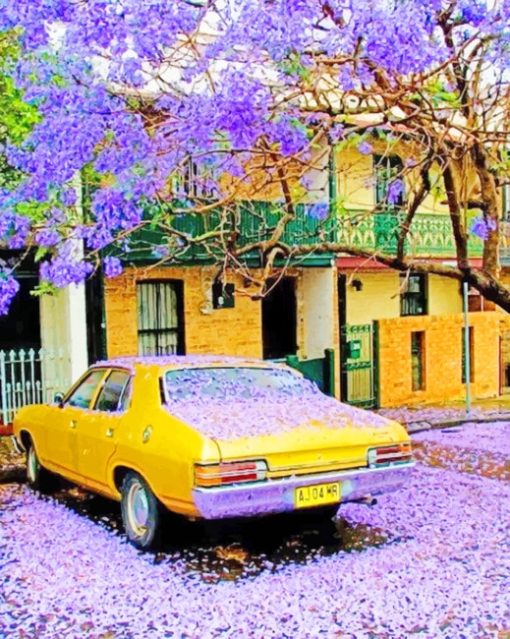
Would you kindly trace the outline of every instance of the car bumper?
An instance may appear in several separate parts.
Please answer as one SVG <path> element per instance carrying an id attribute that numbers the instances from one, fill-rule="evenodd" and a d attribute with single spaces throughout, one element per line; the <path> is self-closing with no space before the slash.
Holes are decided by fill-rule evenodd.
<path id="1" fill-rule="evenodd" d="M 237 485 L 209 488 L 194 488 L 193 499 L 200 516 L 206 519 L 218 519 L 234 517 L 245 517 L 290 511 L 295 510 L 294 497 L 296 488 L 334 482 L 340 482 L 340 503 L 360 500 L 368 496 L 374 496 L 397 490 L 407 482 L 414 461 L 401 465 L 383 468 L 352 470 L 291 477 Z"/>

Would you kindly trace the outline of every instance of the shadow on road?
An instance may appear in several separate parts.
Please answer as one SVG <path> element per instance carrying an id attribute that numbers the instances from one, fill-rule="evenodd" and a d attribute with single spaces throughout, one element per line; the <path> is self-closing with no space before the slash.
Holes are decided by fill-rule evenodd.
<path id="1" fill-rule="evenodd" d="M 165 531 L 160 549 L 152 554 L 155 563 L 170 562 L 177 560 L 185 562 L 189 571 L 197 573 L 207 582 L 253 577 L 263 570 L 275 570 L 283 565 L 308 562 L 315 557 L 331 555 L 340 551 L 362 551 L 366 548 L 396 542 L 384 531 L 364 525 L 353 526 L 341 518 L 333 520 L 330 511 L 309 511 L 261 518 L 230 520 L 215 522 L 193 522 L 170 515 L 165 520 Z M 123 535 L 119 504 L 68 485 L 64 486 L 55 496 L 58 502 L 114 533 Z"/>

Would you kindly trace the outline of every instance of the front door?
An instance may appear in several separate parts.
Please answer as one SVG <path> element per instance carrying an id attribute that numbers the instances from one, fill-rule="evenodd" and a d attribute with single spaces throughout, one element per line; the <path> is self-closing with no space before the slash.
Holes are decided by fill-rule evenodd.
<path id="1" fill-rule="evenodd" d="M 500 394 L 510 394 L 510 331 L 506 330 L 501 333 L 500 340 Z"/>
<path id="2" fill-rule="evenodd" d="M 267 293 L 262 302 L 263 351 L 264 359 L 280 359 L 297 353 L 297 311 L 295 278 L 285 277 L 278 281 L 268 280 L 266 285 Z"/>

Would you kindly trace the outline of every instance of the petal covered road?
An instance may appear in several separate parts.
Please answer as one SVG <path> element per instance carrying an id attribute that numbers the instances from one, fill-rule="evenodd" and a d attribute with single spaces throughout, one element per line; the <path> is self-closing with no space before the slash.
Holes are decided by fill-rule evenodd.
<path id="1" fill-rule="evenodd" d="M 510 423 L 468 425 L 447 433 L 435 431 L 415 435 L 419 462 L 407 489 L 382 497 L 374 508 L 353 504 L 342 507 L 335 531 L 311 521 L 271 519 L 242 524 L 233 532 L 220 531 L 215 543 L 198 525 L 191 525 L 180 539 L 157 555 L 138 553 L 118 532 L 117 506 L 68 489 L 54 499 L 40 498 L 23 486 L 13 484 L 0 487 L 0 637 L 45 639 L 70 638 L 120 639 L 141 638 L 303 638 L 307 637 L 372 638 L 467 638 L 507 639 L 510 635 L 510 488 L 508 470 L 510 454 Z"/>

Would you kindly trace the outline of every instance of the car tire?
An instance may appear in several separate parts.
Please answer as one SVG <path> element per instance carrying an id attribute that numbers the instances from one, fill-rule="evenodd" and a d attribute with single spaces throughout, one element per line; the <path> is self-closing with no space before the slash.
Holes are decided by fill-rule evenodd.
<path id="1" fill-rule="evenodd" d="M 156 549 L 160 544 L 162 515 L 160 505 L 147 483 L 139 474 L 131 471 L 125 474 L 121 489 L 121 511 L 124 530 L 130 542 L 135 546 L 143 550 Z"/>
<path id="2" fill-rule="evenodd" d="M 46 469 L 42 466 L 37 455 L 35 447 L 31 440 L 26 451 L 26 476 L 28 485 L 33 489 L 43 494 L 50 494 L 56 490 L 58 486 L 58 477 Z"/>

